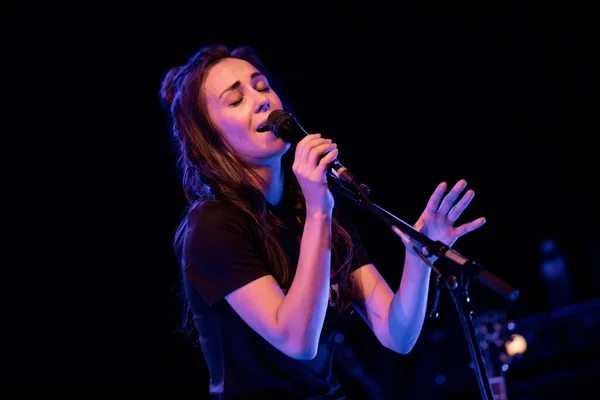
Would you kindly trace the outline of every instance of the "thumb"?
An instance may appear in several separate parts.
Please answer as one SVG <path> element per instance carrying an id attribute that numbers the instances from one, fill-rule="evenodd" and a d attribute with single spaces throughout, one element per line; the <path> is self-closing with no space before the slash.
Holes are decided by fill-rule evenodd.
<path id="1" fill-rule="evenodd" d="M 421 231 L 424 225 L 424 215 L 421 215 L 417 221 L 414 225 L 414 227 L 417 231 Z"/>
<path id="2" fill-rule="evenodd" d="M 422 246 L 420 250 L 418 250 L 418 248 L 412 240 L 403 232 L 400 229 L 393 225 L 392 229 L 401 239 L 404 244 L 407 248 L 420 251 L 423 255 L 427 256 L 430 256 L 429 250 L 426 246 Z"/>
<path id="3" fill-rule="evenodd" d="M 408 236 L 397 227 L 393 225 L 392 229 L 401 239 L 405 246 L 409 247 L 413 247 L 415 245 L 414 244 Z"/>

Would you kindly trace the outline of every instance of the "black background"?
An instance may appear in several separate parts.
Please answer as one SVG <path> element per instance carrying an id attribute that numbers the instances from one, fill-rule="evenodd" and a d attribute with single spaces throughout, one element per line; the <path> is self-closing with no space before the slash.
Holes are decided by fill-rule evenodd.
<path id="1" fill-rule="evenodd" d="M 305 129 L 331 137 L 339 144 L 341 161 L 371 190 L 372 200 L 406 222 L 414 223 L 438 182 L 465 178 L 477 194 L 462 220 L 486 216 L 485 226 L 457 242 L 455 248 L 521 290 L 521 298 L 511 304 L 483 286 L 471 286 L 472 304 L 476 313 L 500 308 L 516 320 L 549 310 L 538 268 L 540 240 L 554 237 L 567 258 L 577 304 L 599 297 L 597 209 L 596 100 L 591 10 L 585 5 L 535 2 L 430 2 L 394 4 L 333 5 L 331 10 L 308 4 L 189 5 L 170 2 L 155 5 L 43 6 L 28 4 L 8 7 L 4 15 L 6 103 L 14 108 L 6 117 L 7 138 L 24 141 L 7 147 L 6 157 L 13 171 L 25 171 L 25 177 L 16 179 L 16 205 L 25 209 L 13 234 L 24 274 L 18 286 L 7 281 L 15 320 L 11 327 L 16 339 L 11 383 L 38 390 L 144 393 L 171 399 L 176 392 L 204 395 L 208 377 L 199 350 L 172 331 L 178 326 L 177 267 L 170 244 L 185 202 L 175 172 L 166 117 L 160 107 L 158 91 L 163 72 L 183 62 L 200 46 L 215 41 L 254 46 L 270 69 L 284 81 L 292 104 Z M 414 380 L 417 365 L 429 356 L 425 344 L 428 332 L 444 331 L 448 340 L 463 340 L 450 299 L 442 295 L 439 321 L 426 321 L 422 343 L 409 356 L 397 356 L 381 348 L 360 323 L 347 337 L 359 357 L 388 393 L 407 394 L 425 381 Z M 372 257 L 393 288 L 398 286 L 403 254 L 399 239 L 378 222 L 357 210 L 357 217 Z M 464 385 L 477 393 L 476 383 L 460 358 L 468 358 L 467 348 L 445 361 L 449 368 L 464 369 Z"/>

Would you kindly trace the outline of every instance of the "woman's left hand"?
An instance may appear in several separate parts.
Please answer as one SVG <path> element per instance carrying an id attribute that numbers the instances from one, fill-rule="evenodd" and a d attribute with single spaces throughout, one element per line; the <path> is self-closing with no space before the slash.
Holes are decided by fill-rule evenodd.
<path id="1" fill-rule="evenodd" d="M 434 241 L 439 241 L 450 247 L 455 243 L 458 238 L 481 227 L 485 222 L 485 218 L 481 217 L 469 222 L 456 226 L 453 225 L 461 215 L 472 200 L 474 196 L 474 191 L 469 189 L 461 196 L 467 184 L 465 180 L 461 178 L 445 197 L 444 194 L 447 190 L 447 186 L 446 182 L 440 183 L 431 196 L 424 211 L 415 224 L 414 228 Z"/>

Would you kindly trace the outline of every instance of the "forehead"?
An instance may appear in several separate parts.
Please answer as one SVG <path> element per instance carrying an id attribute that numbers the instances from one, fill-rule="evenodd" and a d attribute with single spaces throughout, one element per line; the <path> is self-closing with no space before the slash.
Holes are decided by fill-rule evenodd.
<path id="1" fill-rule="evenodd" d="M 214 96 L 218 96 L 226 89 L 238 81 L 242 82 L 249 81 L 252 74 L 258 70 L 248 62 L 240 59 L 230 58 L 226 58 L 214 65 L 208 72 L 203 86 L 207 95 Z"/>

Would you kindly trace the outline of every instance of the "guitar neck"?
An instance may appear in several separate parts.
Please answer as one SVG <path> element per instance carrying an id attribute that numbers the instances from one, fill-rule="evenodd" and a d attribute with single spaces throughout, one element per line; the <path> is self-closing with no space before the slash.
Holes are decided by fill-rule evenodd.
<path id="1" fill-rule="evenodd" d="M 492 390 L 492 393 L 494 397 L 494 400 L 508 400 L 505 379 L 501 374 L 497 376 L 493 376 L 489 378 L 490 385 Z"/>

